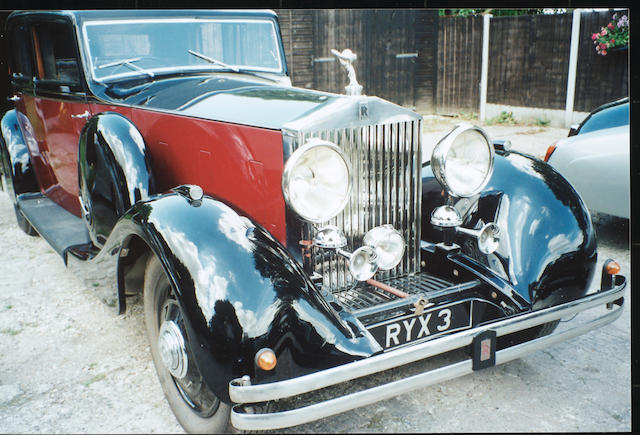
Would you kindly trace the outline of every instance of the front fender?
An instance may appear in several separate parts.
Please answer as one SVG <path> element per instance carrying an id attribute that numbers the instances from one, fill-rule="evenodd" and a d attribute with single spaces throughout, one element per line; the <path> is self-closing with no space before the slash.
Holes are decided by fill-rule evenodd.
<path id="1" fill-rule="evenodd" d="M 134 234 L 144 240 L 161 262 L 176 292 L 187 321 L 187 333 L 199 367 L 213 390 L 222 400 L 228 400 L 228 381 L 248 373 L 262 378 L 277 379 L 339 364 L 370 355 L 377 350 L 377 345 L 359 333 L 354 320 L 346 314 L 338 315 L 320 295 L 319 291 L 282 245 L 264 229 L 222 202 L 206 197 L 199 201 L 192 201 L 186 196 L 174 192 L 136 204 L 120 219 L 103 251 L 115 256 Z M 254 358 L 257 351 L 265 347 L 273 349 L 280 360 L 274 373 L 256 373 Z"/>
<path id="2" fill-rule="evenodd" d="M 536 309 L 559 303 L 582 295 L 587 291 L 595 270 L 597 256 L 596 249 L 596 239 L 590 216 L 580 197 L 567 180 L 547 164 L 537 159 L 515 152 L 496 156 L 493 176 L 488 184 L 477 197 L 457 200 L 455 205 L 463 218 L 463 228 L 478 228 L 486 222 L 495 222 L 500 226 L 501 236 L 499 248 L 494 254 L 487 255 L 480 253 L 474 239 L 459 236 L 456 242 L 462 246 L 462 252 L 484 264 L 510 283 L 517 292 Z M 429 222 L 431 212 L 436 206 L 445 203 L 442 189 L 434 177 L 428 164 L 423 169 L 423 239 L 438 240 L 442 237 Z"/>

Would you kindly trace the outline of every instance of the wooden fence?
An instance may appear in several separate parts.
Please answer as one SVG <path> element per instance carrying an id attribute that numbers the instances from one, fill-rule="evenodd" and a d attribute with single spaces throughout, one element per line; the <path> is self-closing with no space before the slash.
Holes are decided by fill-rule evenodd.
<path id="1" fill-rule="evenodd" d="M 351 48 L 359 56 L 355 64 L 358 78 L 366 94 L 379 96 L 423 113 L 453 114 L 479 110 L 482 57 L 483 20 L 481 16 L 455 17 L 439 17 L 436 10 L 278 10 L 282 32 L 293 84 L 298 86 L 342 93 L 347 82 L 346 73 L 330 53 L 330 49 Z M 565 108 L 572 23 L 572 14 L 493 17 L 490 21 L 487 103 L 561 110 Z M 588 111 L 608 101 L 628 95 L 628 51 L 611 52 L 606 56 L 596 55 L 590 35 L 609 22 L 614 11 L 582 12 L 574 111 Z"/>
<path id="2" fill-rule="evenodd" d="M 293 85 L 343 94 L 348 81 L 345 70 L 331 53 L 331 49 L 343 50 L 348 47 L 357 54 L 358 58 L 355 64 L 358 80 L 364 87 L 364 94 L 378 96 L 404 106 L 427 112 L 435 110 L 434 99 L 436 79 L 437 10 L 277 10 Z"/>

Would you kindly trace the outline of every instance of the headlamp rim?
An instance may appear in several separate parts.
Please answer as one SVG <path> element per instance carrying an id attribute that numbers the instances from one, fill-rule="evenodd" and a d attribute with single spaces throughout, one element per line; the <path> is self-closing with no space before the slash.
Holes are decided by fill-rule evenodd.
<path id="1" fill-rule="evenodd" d="M 474 196 L 482 190 L 488 183 L 493 173 L 495 157 L 495 151 L 491 140 L 487 132 L 480 127 L 466 123 L 459 123 L 451 131 L 440 140 L 433 150 L 430 162 L 434 175 L 438 181 L 447 192 L 453 196 L 465 198 Z M 453 190 L 448 182 L 447 184 L 445 167 L 446 161 L 446 157 L 451 147 L 457 138 L 462 134 L 471 130 L 479 132 L 485 140 L 489 151 L 489 168 L 483 182 L 478 185 L 473 191 L 461 193 Z"/>
<path id="2" fill-rule="evenodd" d="M 343 151 L 339 146 L 332 142 L 318 138 L 309 138 L 306 143 L 294 151 L 285 163 L 281 184 L 281 189 L 286 203 L 293 212 L 306 221 L 317 224 L 328 221 L 342 212 L 350 200 L 352 188 L 352 168 L 349 160 Z M 344 162 L 347 169 L 348 186 L 345 198 L 341 201 L 340 206 L 337 212 L 327 217 L 323 216 L 319 219 L 301 213 L 293 204 L 289 190 L 291 172 L 305 153 L 312 149 L 319 147 L 326 147 L 336 152 Z"/>

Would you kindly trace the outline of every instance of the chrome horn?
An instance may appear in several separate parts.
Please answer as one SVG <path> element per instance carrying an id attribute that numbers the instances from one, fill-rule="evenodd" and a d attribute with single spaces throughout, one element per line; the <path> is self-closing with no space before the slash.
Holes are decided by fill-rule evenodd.
<path id="1" fill-rule="evenodd" d="M 374 276 L 379 267 L 376 253 L 373 247 L 367 246 L 363 246 L 357 249 L 352 253 L 343 249 L 347 244 L 346 238 L 340 229 L 332 225 L 328 225 L 318 230 L 312 241 L 312 245 L 318 247 L 325 249 L 333 249 L 340 255 L 349 260 L 349 267 L 353 277 L 359 281 L 365 281 Z"/>
<path id="2" fill-rule="evenodd" d="M 455 229 L 457 233 L 466 235 L 471 237 L 476 238 L 479 250 L 485 254 L 491 254 L 498 248 L 500 237 L 500 229 L 498 225 L 494 223 L 486 223 L 481 229 L 475 230 L 460 227 L 456 227 Z"/>

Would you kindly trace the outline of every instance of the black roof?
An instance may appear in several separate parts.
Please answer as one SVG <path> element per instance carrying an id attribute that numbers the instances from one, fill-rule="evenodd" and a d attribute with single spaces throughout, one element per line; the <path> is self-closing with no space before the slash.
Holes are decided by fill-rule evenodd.
<path id="1" fill-rule="evenodd" d="M 48 11 L 21 11 L 13 12 L 9 17 L 9 21 L 18 17 L 37 16 L 42 18 L 47 16 L 56 17 L 69 17 L 80 23 L 84 21 L 97 20 L 120 19 L 175 18 L 185 17 L 196 18 L 209 18 L 216 17 L 233 18 L 237 17 L 250 18 L 276 18 L 277 16 L 274 11 L 268 10 L 173 10 L 138 9 L 108 10 L 70 10 Z"/>

